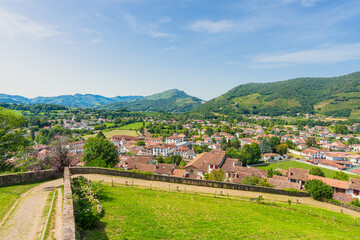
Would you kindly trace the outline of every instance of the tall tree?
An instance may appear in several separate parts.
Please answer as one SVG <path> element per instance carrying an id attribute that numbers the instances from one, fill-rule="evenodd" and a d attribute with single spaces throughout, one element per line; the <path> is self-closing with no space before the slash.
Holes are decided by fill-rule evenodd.
<path id="1" fill-rule="evenodd" d="M 92 137 L 87 140 L 84 146 L 84 151 L 82 159 L 84 162 L 88 163 L 91 161 L 99 158 L 105 161 L 106 165 L 110 167 L 114 167 L 117 161 L 118 154 L 116 150 L 116 146 L 111 142 L 101 136 L 95 136 L 97 137 Z"/>
<path id="2" fill-rule="evenodd" d="M 281 140 L 279 137 L 274 136 L 272 137 L 271 137 L 269 142 L 273 151 L 276 152 L 276 147 L 280 144 Z"/>
<path id="3" fill-rule="evenodd" d="M 307 147 L 312 147 L 316 145 L 316 139 L 314 137 L 310 137 L 306 139 L 305 143 Z"/>
<path id="4" fill-rule="evenodd" d="M 71 154 L 71 149 L 69 146 L 70 141 L 68 137 L 66 136 L 62 136 L 58 135 L 53 138 L 49 145 L 51 150 L 47 155 L 44 161 L 45 166 L 50 166 L 51 168 L 60 172 L 63 173 L 65 167 L 70 166 L 71 160 L 72 162 L 73 157 Z"/>
<path id="5" fill-rule="evenodd" d="M 13 112 L 4 109 L 0 107 L 0 171 L 6 165 L 5 160 L 12 155 L 12 153 L 24 150 L 29 143 L 28 139 L 25 136 L 26 132 L 22 129 L 24 122 L 23 116 L 14 114 Z"/>
<path id="6" fill-rule="evenodd" d="M 272 151 L 271 145 L 270 144 L 268 140 L 269 139 L 263 138 L 260 142 L 259 147 L 262 154 L 267 153 L 271 153 Z"/>

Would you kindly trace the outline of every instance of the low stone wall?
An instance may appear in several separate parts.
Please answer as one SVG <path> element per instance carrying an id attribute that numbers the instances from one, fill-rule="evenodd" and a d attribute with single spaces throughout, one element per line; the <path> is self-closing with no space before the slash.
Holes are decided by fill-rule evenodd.
<path id="1" fill-rule="evenodd" d="M 58 172 L 53 170 L 44 170 L 42 171 L 34 172 L 18 173 L 14 174 L 0 175 L 0 186 L 10 185 L 19 184 L 29 183 L 38 181 L 42 181 L 52 179 L 56 179 L 61 177 L 61 173 Z"/>
<path id="2" fill-rule="evenodd" d="M 95 174 L 116 176 L 141 179 L 155 181 L 159 181 L 191 185 L 210 187 L 230 189 L 259 192 L 266 193 L 278 194 L 292 196 L 302 197 L 306 197 L 309 195 L 304 192 L 289 192 L 284 190 L 264 187 L 231 183 L 212 181 L 184 178 L 168 176 L 154 175 L 149 175 L 127 171 L 116 170 L 112 169 L 101 168 L 83 167 L 74 167 L 70 168 L 71 174 Z"/>
<path id="3" fill-rule="evenodd" d="M 69 170 L 69 168 L 65 168 L 64 171 L 64 196 L 63 203 L 62 222 L 61 239 L 64 240 L 75 240 L 76 238 L 76 232 L 74 215 L 73 202 L 71 186 L 71 177 L 70 179 L 71 174 Z"/>
<path id="4" fill-rule="evenodd" d="M 360 212 L 360 207 L 357 207 L 349 205 L 344 203 L 331 201 L 325 200 L 323 201 L 334 205 L 335 205 L 349 209 L 355 211 Z"/>

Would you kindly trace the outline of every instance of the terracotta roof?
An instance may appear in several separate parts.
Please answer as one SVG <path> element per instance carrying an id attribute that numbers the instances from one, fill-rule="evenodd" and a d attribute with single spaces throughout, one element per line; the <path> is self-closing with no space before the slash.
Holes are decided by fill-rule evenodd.
<path id="1" fill-rule="evenodd" d="M 184 177 L 186 170 L 182 169 L 174 169 L 173 173 L 172 171 L 172 176 L 177 177 Z"/>
<path id="2" fill-rule="evenodd" d="M 219 153 L 210 152 L 206 152 L 196 156 L 196 157 L 187 164 L 185 168 L 192 166 L 198 169 L 202 166 L 204 166 L 209 167 L 206 165 L 210 164 L 214 165 L 219 166 L 225 157 L 226 156 L 225 153 L 217 152 Z"/>
<path id="3" fill-rule="evenodd" d="M 287 178 L 285 176 L 286 180 L 282 179 L 272 178 L 268 178 L 268 182 L 273 185 L 274 185 L 276 189 L 292 189 L 301 190 L 301 185 L 302 184 L 298 183 L 289 182 Z"/>
<path id="4" fill-rule="evenodd" d="M 360 179 L 352 178 L 350 178 L 349 187 L 350 189 L 359 190 L 360 190 Z"/>
<path id="5" fill-rule="evenodd" d="M 173 168 L 174 170 L 174 165 L 172 164 L 166 164 L 160 163 L 156 165 L 155 164 L 156 169 L 154 173 L 156 174 L 167 175 L 171 175 L 172 173 Z"/>
<path id="6" fill-rule="evenodd" d="M 294 179 L 302 181 L 307 181 L 308 179 L 309 170 L 303 169 L 294 168 L 290 167 L 288 171 L 288 178 L 293 179 Z"/>
<path id="7" fill-rule="evenodd" d="M 340 193 L 335 193 L 334 192 L 333 199 L 347 203 L 350 203 L 352 200 L 352 196 L 348 194 Z"/>
<path id="8" fill-rule="evenodd" d="M 349 189 L 349 183 L 348 181 L 344 181 L 336 179 L 334 179 L 318 176 L 313 175 L 309 175 L 309 180 L 311 180 L 315 179 L 320 180 L 326 184 L 332 187 L 342 189 Z"/>

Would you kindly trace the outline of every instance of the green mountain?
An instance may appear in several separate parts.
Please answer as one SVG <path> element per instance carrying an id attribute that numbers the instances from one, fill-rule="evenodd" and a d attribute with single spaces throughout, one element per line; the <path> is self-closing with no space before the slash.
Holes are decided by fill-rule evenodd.
<path id="1" fill-rule="evenodd" d="M 348 116 L 355 118 L 360 117 L 360 72 L 357 72 L 343 76 L 327 78 L 300 78 L 283 81 L 267 83 L 250 83 L 237 86 L 226 93 L 216 98 L 209 101 L 193 110 L 195 112 L 199 112 L 205 114 L 213 113 L 218 114 L 249 113 L 276 116 L 286 114 L 295 116 L 298 113 L 320 113 L 325 115 L 337 117 Z"/>
<path id="2" fill-rule="evenodd" d="M 106 105 L 111 103 L 131 101 L 137 99 L 142 98 L 142 96 L 119 96 L 111 98 L 105 97 L 100 95 L 88 94 L 63 95 L 52 97 L 46 97 L 26 98 L 21 96 L 15 95 L 0 94 L 0 103 L 8 103 L 31 104 L 53 104 L 60 105 L 68 107 L 97 107 Z"/>
<path id="3" fill-rule="evenodd" d="M 190 111 L 201 104 L 202 104 L 203 100 L 189 95 L 184 92 L 177 89 L 173 89 L 160 93 L 148 96 L 128 102 L 121 102 L 110 104 L 105 107 L 108 109 L 112 109 L 125 108 L 132 111 L 157 111 L 161 110 L 169 112 L 181 112 Z"/>

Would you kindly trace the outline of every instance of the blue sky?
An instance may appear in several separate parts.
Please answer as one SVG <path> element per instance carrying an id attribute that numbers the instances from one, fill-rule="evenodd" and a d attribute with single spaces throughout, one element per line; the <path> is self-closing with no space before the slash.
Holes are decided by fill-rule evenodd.
<path id="1" fill-rule="evenodd" d="M 173 88 L 181 89 L 192 95 L 208 100 L 218 96 L 238 85 L 250 82 L 267 82 L 283 80 L 299 77 L 325 77 L 342 75 L 360 70 L 360 1 L 345 0 L 334 1 L 318 0 L 245 0 L 234 1 L 228 0 L 217 1 L 205 0 L 75 0 L 0 0 L 0 76 L 2 93 L 23 95 L 29 97 L 81 93 L 101 94 L 110 97 L 120 95 L 148 95 Z"/>

